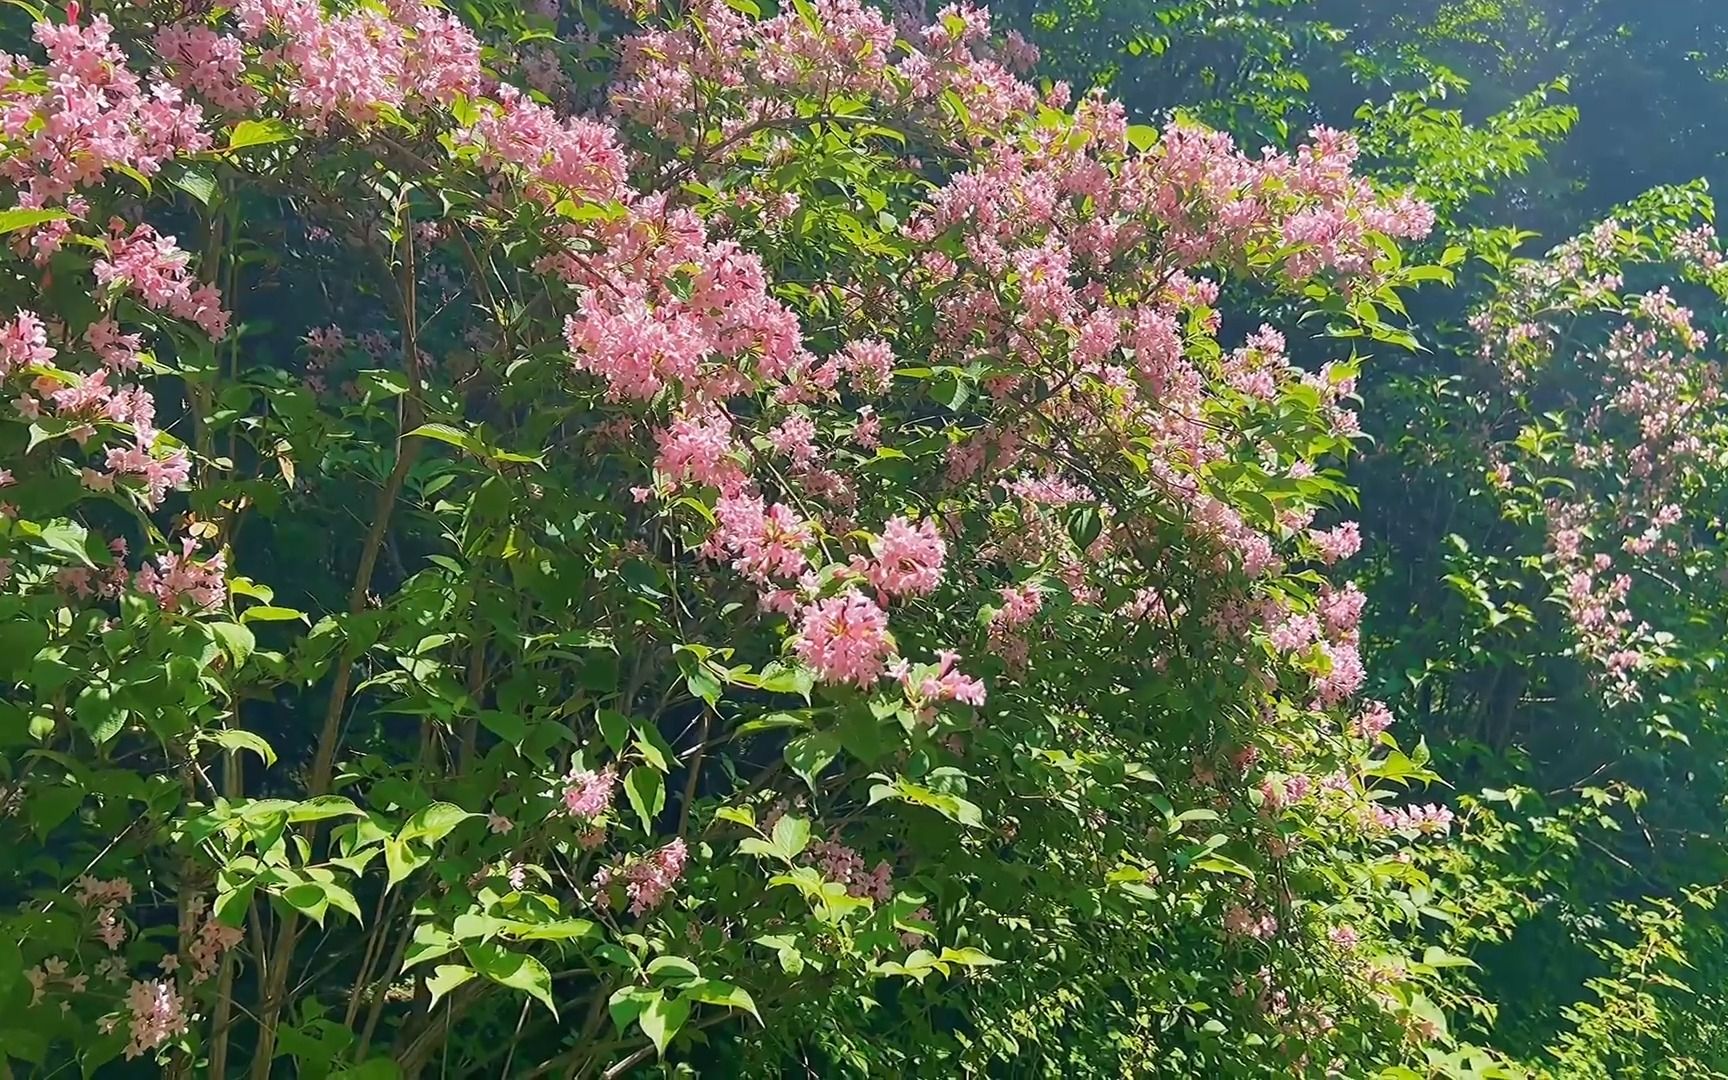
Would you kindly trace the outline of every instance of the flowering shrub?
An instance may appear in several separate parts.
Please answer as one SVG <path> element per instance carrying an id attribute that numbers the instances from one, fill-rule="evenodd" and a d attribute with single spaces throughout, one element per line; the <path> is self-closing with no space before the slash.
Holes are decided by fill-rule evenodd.
<path id="1" fill-rule="evenodd" d="M 900 22 L 846 0 L 762 12 L 748 0 L 593 16 L 469 5 L 470 22 L 419 1 L 240 0 L 231 10 L 118 4 L 43 13 L 5 62 L 10 319 L 1 338 L 0 784 L 7 910 L 0 942 L 0 1047 L 22 1061 L 96 1069 L 121 1056 L 216 1075 L 345 1071 L 606 1075 L 696 1051 L 730 1069 L 984 1073 L 1007 1061 L 1062 1075 L 1281 1073 L 1401 1064 L 1487 1076 L 1431 998 L 1447 956 L 1417 940 L 1436 902 L 1410 851 L 1453 828 L 1451 810 L 1403 791 L 1430 778 L 1423 746 L 1401 751 L 1387 707 L 1361 699 L 1360 592 L 1336 579 L 1361 542 L 1336 467 L 1356 436 L 1354 355 L 1309 371 L 1289 360 L 1288 327 L 1235 328 L 1219 306 L 1222 280 L 1249 282 L 1341 318 L 1373 319 L 1414 276 L 1395 249 L 1433 224 L 1426 205 L 1353 176 L 1354 140 L 1322 128 L 1296 153 L 1250 155 L 1205 129 L 1130 125 L 1120 105 L 1023 79 L 1033 51 L 970 5 Z"/>
<path id="2" fill-rule="evenodd" d="M 1417 857 L 1466 914 L 1446 935 L 1449 948 L 1479 959 L 1486 970 L 1468 980 L 1500 1005 L 1494 1044 L 1566 1075 L 1716 1075 L 1721 1057 L 1711 1011 L 1716 986 L 1721 809 L 1725 788 L 1718 618 L 1723 603 L 1721 371 L 1716 342 L 1727 281 L 1708 199 L 1696 188 L 1656 189 L 1583 234 L 1537 257 L 1517 256 L 1518 234 L 1489 232 L 1476 239 L 1493 277 L 1467 321 L 1468 341 L 1453 372 L 1400 376 L 1384 389 L 1387 424 L 1398 426 L 1385 455 L 1402 476 L 1424 477 L 1403 520 L 1369 527 L 1401 561 L 1432 568 L 1440 597 L 1403 591 L 1404 571 L 1367 590 L 1403 616 L 1371 630 L 1369 654 L 1417 687 L 1400 705 L 1423 716 L 1464 794 L 1456 801 L 1466 841 Z M 1539 952 L 1567 1001 L 1495 995 L 1520 956 Z"/>

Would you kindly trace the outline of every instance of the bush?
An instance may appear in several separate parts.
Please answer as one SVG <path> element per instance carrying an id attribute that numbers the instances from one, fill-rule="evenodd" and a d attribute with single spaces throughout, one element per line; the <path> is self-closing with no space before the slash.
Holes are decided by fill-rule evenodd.
<path id="1" fill-rule="evenodd" d="M 1428 772 L 1425 747 L 1399 750 L 1383 706 L 1358 701 L 1360 591 L 1325 574 L 1358 546 L 1338 466 L 1355 438 L 1354 357 L 1303 371 L 1277 328 L 1228 330 L 1218 282 L 1255 281 L 1343 333 L 1372 329 L 1411 279 L 1394 243 L 1429 230 L 1426 206 L 1353 177 L 1354 141 L 1323 129 L 1297 154 L 1250 157 L 1201 128 L 1129 126 L 1121 106 L 1021 79 L 1032 51 L 968 6 L 914 28 L 842 0 L 761 13 L 751 1 L 573 17 L 470 2 L 460 16 L 410 0 L 324 8 L 311 0 L 248 0 L 209 14 L 144 5 L 40 16 L 5 73 L 8 261 L 0 607 L 4 1054 L 49 1069 L 144 1058 L 176 1073 L 409 1074 L 616 1075 L 660 1057 L 758 1072 L 1259 1075 L 1412 1063 L 1495 1074 L 1450 1036 L 1433 987 L 1459 959 L 1419 942 L 1419 921 L 1450 909 L 1409 852 L 1452 822 L 1443 806 L 1393 805 Z"/>

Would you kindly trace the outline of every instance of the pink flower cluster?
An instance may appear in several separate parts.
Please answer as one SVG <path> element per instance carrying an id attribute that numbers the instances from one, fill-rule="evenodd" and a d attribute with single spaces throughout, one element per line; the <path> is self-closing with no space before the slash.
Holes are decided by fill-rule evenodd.
<path id="1" fill-rule="evenodd" d="M 1025 628 L 1043 607 L 1043 589 L 1035 582 L 1027 582 L 1020 585 L 1004 587 L 999 591 L 1003 604 L 991 617 L 988 628 L 990 649 L 1014 668 L 1023 667 L 1028 657 L 1029 645 L 1024 632 Z"/>
<path id="2" fill-rule="evenodd" d="M 129 1039 L 124 1055 L 129 1059 L 136 1058 L 187 1032 L 190 1025 L 179 992 L 171 981 L 165 980 L 133 981 L 127 995 Z"/>
<path id="3" fill-rule="evenodd" d="M 393 0 L 381 6 L 328 14 L 316 0 L 240 0 L 234 7 L 244 38 L 256 42 L 272 34 L 277 42 L 263 57 L 286 90 L 294 110 L 316 131 L 338 120 L 361 128 L 377 121 L 384 111 L 413 112 L 452 102 L 459 94 L 479 92 L 483 83 L 479 42 L 456 17 L 415 0 Z"/>
<path id="4" fill-rule="evenodd" d="M 809 567 L 807 551 L 815 541 L 812 526 L 782 502 L 767 507 L 760 497 L 752 495 L 721 496 L 714 508 L 718 526 L 709 541 L 713 554 L 730 556 L 733 568 L 760 585 L 767 586 L 776 581 L 797 580 Z"/>
<path id="5" fill-rule="evenodd" d="M 956 666 L 961 656 L 950 650 L 939 650 L 937 664 L 915 667 L 903 659 L 898 660 L 889 668 L 889 674 L 901 682 L 908 698 L 921 717 L 929 719 L 938 703 L 956 701 L 981 707 L 987 698 L 983 682 L 959 672 Z"/>
<path id="6" fill-rule="evenodd" d="M 32 312 L 20 309 L 15 318 L 0 328 L 0 378 L 5 378 L 27 367 L 46 365 L 57 355 L 57 349 L 48 346 L 46 330 L 40 319 Z"/>
<path id="7" fill-rule="evenodd" d="M 577 770 L 566 778 L 564 790 L 561 797 L 567 814 L 572 817 L 591 821 L 604 815 L 611 807 L 615 794 L 617 779 L 616 769 L 609 765 L 602 770 Z"/>
<path id="8" fill-rule="evenodd" d="M 174 237 L 160 236 L 150 225 L 140 224 L 123 233 L 123 223 L 116 221 L 111 226 L 105 257 L 95 261 L 94 272 L 97 280 L 103 287 L 121 282 L 152 309 L 169 312 L 198 325 L 216 340 L 227 334 L 229 315 L 222 307 L 220 294 L 212 284 L 194 286 L 188 272 L 189 254 L 179 248 Z"/>
<path id="9" fill-rule="evenodd" d="M 170 77 L 181 90 L 197 95 L 218 108 L 237 113 L 250 113 L 260 102 L 263 94 L 243 81 L 245 62 L 240 39 L 220 34 L 208 27 L 188 23 L 162 27 L 155 35 L 154 46 L 158 54 L 170 67 Z"/>
<path id="10" fill-rule="evenodd" d="M 1222 922 L 1225 933 L 1236 938 L 1248 938 L 1261 941 L 1269 940 L 1278 932 L 1279 922 L 1272 913 L 1236 904 L 1225 910 Z"/>
<path id="11" fill-rule="evenodd" d="M 96 935 L 109 950 L 117 949 L 127 938 L 126 926 L 119 919 L 120 908 L 133 901 L 134 891 L 131 882 L 125 878 L 105 881 L 85 875 L 77 879 L 75 898 L 80 906 L 95 913 Z"/>
<path id="12" fill-rule="evenodd" d="M 238 945 L 244 938 L 243 930 L 221 923 L 213 913 L 206 915 L 207 902 L 201 897 L 193 899 L 187 907 L 187 918 L 182 927 L 182 936 L 187 942 L 188 957 L 192 963 L 190 980 L 194 985 L 204 982 L 216 974 L 224 953 Z M 163 969 L 172 972 L 178 968 L 178 956 L 171 954 L 163 960 Z"/>
<path id="13" fill-rule="evenodd" d="M 596 874 L 593 885 L 597 895 L 597 903 L 606 904 L 606 890 L 616 881 L 623 881 L 630 902 L 629 910 L 632 915 L 639 916 L 659 906 L 666 895 L 682 876 L 688 857 L 687 847 L 682 839 L 676 839 L 644 857 L 633 859 L 620 869 L 605 866 Z"/>
<path id="14" fill-rule="evenodd" d="M 914 525 L 901 515 L 887 521 L 880 538 L 874 544 L 875 559 L 863 567 L 864 576 L 886 597 L 925 595 L 934 591 L 940 582 L 947 549 L 936 523 L 928 517 Z"/>
<path id="15" fill-rule="evenodd" d="M 135 576 L 134 585 L 138 592 L 153 598 L 163 610 L 178 611 L 184 606 L 196 611 L 208 611 L 221 606 L 228 598 L 225 555 L 220 552 L 206 559 L 195 559 L 193 553 L 199 544 L 193 536 L 182 537 L 180 553 L 169 552 L 156 557 L 154 565 L 143 565 Z"/>
<path id="16" fill-rule="evenodd" d="M 880 904 L 888 901 L 892 896 L 892 869 L 886 861 L 879 862 L 873 870 L 867 870 L 863 857 L 855 850 L 837 840 L 820 840 L 812 842 L 805 856 L 814 861 L 824 879 L 845 885 L 849 895 L 856 897 L 867 897 Z"/>
<path id="17" fill-rule="evenodd" d="M 57 956 L 49 956 L 39 964 L 25 970 L 23 975 L 32 989 L 31 1006 L 40 1004 L 51 989 L 59 988 L 70 994 L 81 994 L 87 989 L 89 978 L 87 974 L 68 975 L 68 962 Z"/>
<path id="18" fill-rule="evenodd" d="M 1389 831 L 1425 835 L 1448 835 L 1455 817 L 1449 808 L 1435 804 L 1396 807 L 1389 810 L 1379 805 L 1373 806 L 1370 811 L 1373 824 Z"/>
<path id="19" fill-rule="evenodd" d="M 1374 739 L 1392 726 L 1394 719 L 1388 707 L 1382 702 L 1370 700 L 1365 703 L 1363 708 L 1351 722 L 1350 733 L 1353 737 L 1370 740 Z"/>
<path id="20" fill-rule="evenodd" d="M 200 107 L 184 101 L 180 90 L 168 82 L 154 81 L 148 85 L 127 66 L 125 54 L 112 40 L 112 25 L 100 14 L 87 24 L 39 22 L 34 25 L 34 39 L 48 54 L 40 81 L 16 78 L 23 60 L 11 57 L 0 58 L 7 89 L 0 93 L 0 130 L 16 148 L 0 164 L 0 175 L 22 188 L 21 205 L 36 207 L 70 205 L 74 191 L 100 183 L 108 172 L 126 168 L 150 177 L 175 155 L 200 152 L 211 146 Z M 46 250 L 57 248 L 67 229 L 50 229 Z"/>
<path id="21" fill-rule="evenodd" d="M 871 686 L 881 677 L 894 650 L 886 615 L 878 605 L 856 590 L 849 590 L 841 595 L 817 601 L 805 609 L 801 617 L 795 647 L 798 655 L 823 681 Z"/>
<path id="22" fill-rule="evenodd" d="M 1329 530 L 1312 530 L 1308 536 L 1314 545 L 1320 560 L 1329 565 L 1345 560 L 1355 555 L 1360 550 L 1361 540 L 1359 526 L 1354 522 L 1347 522 Z"/>

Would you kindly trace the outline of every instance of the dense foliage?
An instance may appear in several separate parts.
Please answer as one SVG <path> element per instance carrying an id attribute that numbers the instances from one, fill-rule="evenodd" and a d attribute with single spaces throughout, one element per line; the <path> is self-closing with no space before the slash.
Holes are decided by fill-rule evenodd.
<path id="1" fill-rule="evenodd" d="M 1721 84 L 1679 20 L 1629 30 L 1617 4 L 1438 3 L 1413 13 L 1342 0 L 1119 0 L 1018 10 L 875 8 L 850 0 L 589 6 L 240 0 L 231 8 L 162 1 L 10 9 L 3 22 L 0 312 L 0 1071 L 204 1075 L 1565 1076 L 1728 1076 L 1718 895 L 1725 867 L 1728 440 L 1715 347 L 1728 281 L 1703 184 L 1637 189 L 1711 168 L 1707 131 L 1640 129 L 1652 173 L 1620 168 L 1563 140 L 1629 84 L 1610 69 L 1683 60 L 1698 86 L 1654 74 L 1665 103 Z"/>

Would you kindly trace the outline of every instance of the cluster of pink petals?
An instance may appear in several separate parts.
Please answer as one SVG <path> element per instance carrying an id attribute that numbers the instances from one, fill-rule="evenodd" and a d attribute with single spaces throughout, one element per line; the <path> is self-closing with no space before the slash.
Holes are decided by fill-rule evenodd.
<path id="1" fill-rule="evenodd" d="M 826 880 L 845 885 L 849 895 L 856 897 L 867 897 L 878 903 L 885 903 L 893 896 L 892 869 L 886 861 L 879 862 L 873 870 L 867 870 L 863 857 L 855 850 L 837 840 L 819 840 L 811 843 L 806 855 L 815 862 L 818 870 Z"/>
<path id="2" fill-rule="evenodd" d="M 927 517 L 914 525 L 903 516 L 895 516 L 886 523 L 880 536 L 873 545 L 875 558 L 864 566 L 865 577 L 885 597 L 900 597 L 930 594 L 940 584 L 947 548 L 936 522 Z"/>
<path id="3" fill-rule="evenodd" d="M 392 0 L 384 5 L 328 14 L 316 0 L 242 0 L 234 6 L 245 38 L 256 41 L 272 33 L 277 41 L 266 57 L 278 67 L 294 110 L 314 129 L 323 129 L 338 119 L 359 127 L 376 122 L 387 111 L 408 112 L 453 101 L 459 95 L 479 92 L 485 81 L 478 41 L 458 18 L 416 0 Z"/>
<path id="4" fill-rule="evenodd" d="M 137 591 L 154 599 L 163 610 L 174 611 L 187 607 L 195 611 L 208 611 L 221 606 L 227 599 L 226 564 L 224 555 L 220 552 L 206 559 L 194 558 L 193 553 L 198 546 L 195 537 L 182 537 L 180 553 L 169 552 L 156 557 L 154 565 L 146 564 L 135 574 L 134 585 Z"/>
<path id="5" fill-rule="evenodd" d="M 810 524 L 782 502 L 767 507 L 758 495 L 721 496 L 714 509 L 718 526 L 710 540 L 718 552 L 730 557 L 733 568 L 759 584 L 767 585 L 775 581 L 797 580 L 810 566 L 806 551 L 814 542 L 814 533 Z"/>
<path id="6" fill-rule="evenodd" d="M 191 470 L 190 460 L 185 450 L 176 448 L 161 456 L 154 453 L 140 441 L 129 446 L 109 448 L 106 453 L 105 464 L 109 474 L 110 487 L 114 478 L 133 478 L 142 486 L 140 497 L 147 507 L 154 508 L 160 505 L 168 491 L 182 487 L 188 482 Z"/>
<path id="7" fill-rule="evenodd" d="M 89 976 L 83 973 L 68 975 L 69 966 L 66 960 L 57 956 L 49 956 L 39 964 L 25 970 L 24 977 L 32 989 L 31 1006 L 41 1003 L 49 991 L 57 985 L 70 994 L 82 994 L 87 988 Z"/>
<path id="8" fill-rule="evenodd" d="M 668 427 L 656 433 L 658 452 L 655 463 L 656 471 L 675 483 L 689 482 L 718 489 L 724 495 L 734 495 L 744 491 L 749 480 L 740 462 L 742 451 L 735 440 L 731 421 L 717 409 L 700 415 L 680 417 Z"/>
<path id="9" fill-rule="evenodd" d="M 1251 909 L 1237 903 L 1226 910 L 1222 921 L 1225 932 L 1233 937 L 1249 938 L 1262 941 L 1270 940 L 1277 932 L 1279 926 L 1277 918 L 1268 911 Z"/>
<path id="10" fill-rule="evenodd" d="M 245 62 L 242 43 L 238 38 L 218 33 L 206 26 L 188 23 L 162 27 L 156 34 L 153 43 L 158 54 L 169 66 L 171 79 L 181 90 L 195 94 L 218 108 L 237 113 L 250 112 L 261 100 L 263 94 L 243 81 Z"/>
<path id="11" fill-rule="evenodd" d="M 990 650 L 1014 667 L 1023 667 L 1029 654 L 1029 644 L 1024 632 L 1025 628 L 1043 607 L 1043 589 L 1035 582 L 1027 582 L 1017 586 L 1009 586 L 1001 589 L 1002 607 L 998 608 L 991 617 L 988 627 Z"/>
<path id="12" fill-rule="evenodd" d="M 873 685 L 883 674 L 894 649 L 888 630 L 887 616 L 877 604 L 855 589 L 817 602 L 806 607 L 801 616 L 795 647 L 798 655 L 823 682 L 850 683 L 863 687 Z"/>
<path id="13" fill-rule="evenodd" d="M 1369 700 L 1350 723 L 1350 734 L 1355 737 L 1372 740 L 1391 727 L 1394 722 L 1394 718 L 1389 709 L 1382 701 Z"/>
<path id="14" fill-rule="evenodd" d="M 600 903 L 604 904 L 608 887 L 615 881 L 623 881 L 629 901 L 630 914 L 639 916 L 659 906 L 666 895 L 683 875 L 689 852 L 681 837 L 665 845 L 645 857 L 633 859 L 620 869 L 605 866 L 596 874 L 593 885 Z"/>
<path id="15" fill-rule="evenodd" d="M 870 338 L 849 342 L 841 353 L 840 365 L 847 373 L 852 386 L 858 393 L 870 396 L 880 395 L 889 389 L 892 378 L 894 359 L 890 346 L 879 339 Z"/>
<path id="16" fill-rule="evenodd" d="M 119 918 L 120 909 L 133 901 L 134 891 L 131 882 L 123 878 L 106 881 L 86 875 L 77 878 L 75 898 L 81 906 L 95 913 L 96 935 L 108 949 L 117 949 L 125 940 L 128 931 Z"/>
<path id="17" fill-rule="evenodd" d="M 1394 807 L 1390 810 L 1378 805 L 1372 807 L 1370 811 L 1374 824 L 1389 831 L 1427 835 L 1448 835 L 1455 816 L 1449 808 L 1435 804 Z"/>
<path id="18" fill-rule="evenodd" d="M 93 268 L 97 280 L 103 287 L 120 282 L 152 309 L 169 312 L 202 327 L 212 338 L 219 339 L 227 334 L 229 315 L 222 307 L 220 293 L 210 284 L 195 285 L 188 271 L 190 255 L 178 247 L 174 237 L 160 236 L 150 225 L 140 224 L 123 234 L 123 223 L 114 222 L 106 246 L 106 257 L 97 260 Z"/>
<path id="19" fill-rule="evenodd" d="M 617 776 L 615 768 L 610 765 L 600 770 L 584 770 L 573 772 L 566 780 L 566 785 L 562 795 L 565 811 L 571 817 L 590 820 L 600 817 L 610 809 L 615 795 Z"/>
<path id="20" fill-rule="evenodd" d="M 112 27 L 106 17 L 98 15 L 87 24 L 37 22 L 33 36 L 48 54 L 40 90 L 28 89 L 30 81 L 6 79 L 10 86 L 0 94 L 0 130 L 17 148 L 0 163 L 0 175 L 22 188 L 21 205 L 40 207 L 67 204 L 76 189 L 98 184 L 110 170 L 129 169 L 147 176 L 157 173 L 163 162 L 179 154 L 200 152 L 211 145 L 200 106 L 185 102 L 179 89 L 164 81 L 147 85 L 127 67 L 125 55 L 112 40 Z M 8 77 L 21 61 L 5 56 L 0 63 Z"/>
<path id="21" fill-rule="evenodd" d="M 901 681 L 908 697 L 919 709 L 921 714 L 927 714 L 934 705 L 948 701 L 956 701 L 981 707 L 987 698 L 984 683 L 957 670 L 960 655 L 950 650 L 941 650 L 938 654 L 938 663 L 919 671 L 903 659 L 895 662 L 888 670 L 891 676 Z"/>
<path id="22" fill-rule="evenodd" d="M 47 345 L 46 329 L 40 319 L 32 312 L 20 310 L 14 319 L 0 327 L 0 378 L 6 377 L 26 367 L 48 364 L 57 354 L 57 350 Z"/>
<path id="23" fill-rule="evenodd" d="M 1322 562 L 1330 565 L 1347 559 L 1355 555 L 1360 549 L 1361 541 L 1359 526 L 1354 522 L 1347 522 L 1329 530 L 1312 530 L 1309 535 Z"/>
<path id="24" fill-rule="evenodd" d="M 129 1059 L 136 1058 L 187 1032 L 189 1023 L 179 992 L 171 980 L 141 980 L 132 982 L 127 995 L 128 1029 L 130 1038 L 124 1054 Z"/>
<path id="25" fill-rule="evenodd" d="M 549 194 L 568 192 L 591 201 L 603 202 L 622 198 L 626 192 L 626 158 L 615 131 L 609 126 L 581 117 L 561 119 L 554 111 L 535 102 L 512 87 L 498 87 L 495 102 L 463 137 L 482 148 L 485 162 L 512 171 L 529 183 L 529 190 Z"/>

